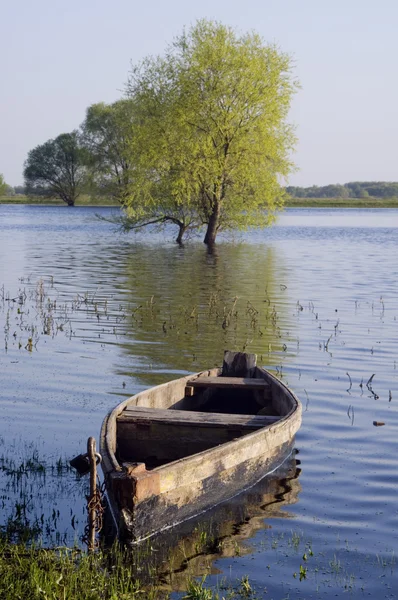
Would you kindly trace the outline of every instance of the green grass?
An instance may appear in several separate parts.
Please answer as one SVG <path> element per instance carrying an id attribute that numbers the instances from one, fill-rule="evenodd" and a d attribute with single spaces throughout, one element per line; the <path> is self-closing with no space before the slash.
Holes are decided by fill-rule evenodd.
<path id="1" fill-rule="evenodd" d="M 29 204 L 37 204 L 41 205 L 46 204 L 65 204 L 61 200 L 57 199 L 49 199 L 39 198 L 31 199 L 26 196 L 22 195 L 16 195 L 14 196 L 0 196 L 0 204 L 15 204 L 20 205 Z"/>
<path id="2" fill-rule="evenodd" d="M 43 599 L 93 600 L 97 599 L 110 600 L 145 598 L 152 599 L 160 598 L 154 586 L 147 586 L 144 593 L 142 586 L 134 576 L 132 570 L 122 551 L 114 550 L 108 553 L 101 552 L 91 555 L 82 552 L 76 549 L 63 548 L 51 550 L 12 545 L 2 541 L 0 545 L 0 597 L 8 600 Z"/>
<path id="3" fill-rule="evenodd" d="M 0 196 L 0 204 L 11 204 L 22 205 L 26 204 L 33 205 L 42 205 L 67 206 L 60 198 L 32 198 L 22 195 L 17 195 L 15 196 Z M 103 198 L 93 198 L 88 195 L 83 195 L 78 198 L 75 206 L 120 206 L 119 203 L 111 199 Z"/>
<path id="4" fill-rule="evenodd" d="M 154 571 L 149 579 L 144 584 L 136 575 L 136 561 L 132 559 L 131 551 L 124 550 L 115 545 L 112 549 L 89 554 L 75 548 L 62 547 L 50 549 L 21 545 L 14 545 L 0 539 L 0 597 L 9 600 L 166 600 L 170 598 L 170 588 L 162 582 Z M 186 591 L 182 600 L 242 600 L 255 597 L 255 591 L 246 575 L 232 584 L 222 583 L 221 587 L 206 586 L 206 577 L 195 579 L 187 573 L 185 583 L 179 582 Z"/>
<path id="5" fill-rule="evenodd" d="M 328 208 L 398 208 L 398 197 L 386 198 L 376 198 L 370 197 L 365 199 L 357 198 L 290 198 L 286 200 L 285 207 L 298 207 L 319 208 L 323 207 Z"/>
<path id="6" fill-rule="evenodd" d="M 355 198 L 290 198 L 286 200 L 285 207 L 302 207 L 349 208 L 398 208 L 398 197 L 386 198 L 376 198 L 371 197 L 363 199 Z M 31 198 L 21 195 L 15 196 L 0 196 L 0 204 L 12 204 L 53 205 L 65 206 L 65 203 L 59 199 L 37 198 Z M 76 201 L 76 206 L 121 206 L 117 202 L 111 199 L 103 198 L 93 198 L 88 195 L 83 195 Z"/>

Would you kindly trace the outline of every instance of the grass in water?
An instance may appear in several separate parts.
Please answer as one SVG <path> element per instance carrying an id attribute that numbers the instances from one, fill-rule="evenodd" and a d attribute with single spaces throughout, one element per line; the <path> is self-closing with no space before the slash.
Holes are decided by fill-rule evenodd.
<path id="1" fill-rule="evenodd" d="M 76 548 L 64 548 L 46 549 L 33 546 L 17 545 L 10 544 L 3 539 L 0 543 L 0 597 L 9 600 L 131 600 L 139 599 L 152 600 L 165 600 L 171 596 L 157 581 L 155 573 L 150 584 L 142 584 L 138 579 L 131 560 L 131 553 L 115 545 L 111 550 L 88 554 Z M 254 592 L 248 578 L 244 577 L 234 586 L 223 586 L 221 595 L 219 588 L 205 587 L 206 577 L 198 580 L 188 577 L 186 584 L 185 600 L 229 600 L 233 598 L 237 600 L 252 597 Z"/>
<path id="2" fill-rule="evenodd" d="M 51 550 L 9 544 L 3 541 L 0 545 L 0 597 L 9 600 L 29 599 L 34 600 L 51 600 L 93 600 L 97 599 L 122 600 L 141 598 L 153 599 L 161 597 L 154 586 L 149 586 L 144 591 L 141 585 L 133 575 L 132 570 L 125 558 L 124 552 L 116 548 L 106 553 L 86 554 L 76 549 L 63 548 Z"/>

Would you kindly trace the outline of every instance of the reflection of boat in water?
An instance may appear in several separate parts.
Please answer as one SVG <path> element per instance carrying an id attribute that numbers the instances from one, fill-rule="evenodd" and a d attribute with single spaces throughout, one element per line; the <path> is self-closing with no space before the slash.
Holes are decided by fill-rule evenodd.
<path id="1" fill-rule="evenodd" d="M 292 391 L 270 373 L 256 366 L 256 355 L 226 352 L 222 369 L 214 369 L 172 381 L 140 393 L 119 404 L 104 420 L 101 435 L 101 452 L 109 505 L 120 538 L 129 541 L 138 541 L 189 519 L 234 496 L 274 471 L 291 454 L 295 434 L 301 423 L 301 404 Z"/>
<path id="2" fill-rule="evenodd" d="M 297 502 L 301 488 L 298 478 L 300 473 L 294 451 L 277 470 L 268 476 L 264 478 L 248 490 L 242 492 L 233 498 L 204 513 L 196 522 L 194 532 L 186 523 L 163 534 L 152 540 L 152 544 L 156 546 L 160 542 L 164 543 L 167 538 L 171 545 L 184 543 L 184 551 L 190 546 L 192 556 L 200 546 L 200 540 L 208 541 L 217 546 L 217 556 L 235 556 L 237 542 L 252 538 L 258 530 L 271 527 L 265 520 L 277 518 L 293 518 L 286 507 Z M 171 543 L 174 536 L 175 544 Z"/>
<path id="3" fill-rule="evenodd" d="M 142 544 L 143 548 L 142 553 L 148 556 L 144 566 L 141 552 L 134 550 L 129 557 L 129 565 L 138 569 L 142 580 L 152 581 L 154 571 L 158 573 L 161 580 L 168 590 L 186 589 L 186 575 L 199 576 L 219 573 L 214 561 L 220 558 L 248 555 L 253 551 L 250 541 L 259 531 L 272 528 L 272 519 L 289 519 L 295 517 L 289 511 L 289 507 L 297 502 L 301 487 L 299 479 L 300 470 L 294 450 L 280 467 L 249 489 L 209 510 L 196 519 L 194 525 L 188 521 L 155 536 Z"/>

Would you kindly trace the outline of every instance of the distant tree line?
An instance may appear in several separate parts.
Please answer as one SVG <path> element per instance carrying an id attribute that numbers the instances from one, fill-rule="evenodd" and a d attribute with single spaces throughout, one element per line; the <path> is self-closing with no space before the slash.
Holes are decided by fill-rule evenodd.
<path id="1" fill-rule="evenodd" d="M 304 187 L 290 186 L 286 188 L 286 191 L 291 197 L 298 198 L 366 198 L 370 197 L 377 198 L 385 198 L 398 197 L 398 182 L 351 182 L 344 184 L 333 184 L 325 186 L 318 186 Z"/>
<path id="2" fill-rule="evenodd" d="M 330 184 L 326 186 L 315 186 L 307 187 L 289 186 L 285 188 L 288 195 L 295 198 L 366 198 L 370 197 L 375 198 L 391 198 L 398 197 L 398 182 L 351 182 L 344 184 Z M 118 188 L 117 183 L 110 181 L 103 181 L 99 178 L 98 185 L 96 191 L 97 195 L 108 197 L 113 197 L 123 204 L 123 199 L 117 190 Z M 22 186 L 11 186 L 3 182 L 0 190 L 2 195 L 6 196 L 23 195 L 28 195 L 30 191 L 28 187 Z M 88 109 L 88 113 L 94 110 L 103 108 L 107 109 L 106 105 L 94 105 Z M 127 181 L 127 173 L 125 176 L 125 185 L 121 188 L 124 192 Z M 91 177 L 99 177 L 99 172 L 95 171 Z M 35 194 L 40 196 L 43 191 L 39 189 Z M 123 172 L 123 163 L 120 168 L 122 174 Z M 115 172 L 118 167 L 114 163 Z M 118 182 L 123 178 L 120 178 L 116 181 Z"/>

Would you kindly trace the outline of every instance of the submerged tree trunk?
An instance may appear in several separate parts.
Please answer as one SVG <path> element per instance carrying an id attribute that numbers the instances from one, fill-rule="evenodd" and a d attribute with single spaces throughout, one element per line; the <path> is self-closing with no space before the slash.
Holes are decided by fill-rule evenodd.
<path id="1" fill-rule="evenodd" d="M 66 193 L 62 193 L 58 196 L 69 206 L 74 206 L 75 204 L 75 202 L 76 196 Z"/>
<path id="2" fill-rule="evenodd" d="M 179 226 L 179 230 L 178 235 L 176 239 L 177 244 L 182 245 L 183 245 L 183 237 L 188 227 L 187 226 L 182 224 L 183 223 L 179 223 L 178 226 Z"/>
<path id="3" fill-rule="evenodd" d="M 220 206 L 218 202 L 217 202 L 214 207 L 209 219 L 206 233 L 204 239 L 204 243 L 209 246 L 214 245 L 219 226 Z"/>

